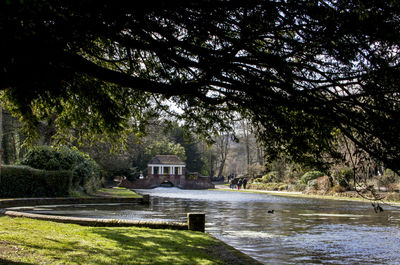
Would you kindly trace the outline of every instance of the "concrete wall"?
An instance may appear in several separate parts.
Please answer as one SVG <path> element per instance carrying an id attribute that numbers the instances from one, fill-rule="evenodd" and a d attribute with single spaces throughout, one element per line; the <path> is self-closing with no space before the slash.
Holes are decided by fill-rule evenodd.
<path id="1" fill-rule="evenodd" d="M 142 198 L 118 198 L 114 197 L 106 198 L 108 197 L 90 198 L 68 198 L 70 197 L 62 198 L 27 198 L 5 199 L 0 199 L 0 208 L 12 207 L 21 206 L 37 205 L 72 204 L 97 203 L 149 203 L 149 196 L 144 194 Z"/>
<path id="2" fill-rule="evenodd" d="M 69 223 L 90 226 L 113 227 L 127 227 L 132 226 L 145 227 L 159 229 L 191 230 L 204 232 L 205 224 L 205 213 L 188 213 L 186 223 L 178 222 L 164 221 L 142 220 L 138 221 L 132 220 L 110 219 L 84 218 L 80 217 L 62 216 L 29 213 L 16 210 L 8 210 L 7 207 L 24 206 L 29 206 L 49 204 L 74 204 L 108 202 L 132 202 L 149 203 L 149 195 L 143 195 L 143 198 L 32 198 L 10 199 L 6 199 L 0 200 L 0 213 L 12 217 L 20 217 L 64 223 Z"/>

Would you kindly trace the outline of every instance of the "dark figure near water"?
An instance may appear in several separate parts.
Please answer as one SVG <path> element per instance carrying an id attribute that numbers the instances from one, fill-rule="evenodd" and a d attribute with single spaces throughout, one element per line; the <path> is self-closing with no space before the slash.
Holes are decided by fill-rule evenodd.
<path id="1" fill-rule="evenodd" d="M 243 179 L 240 178 L 240 179 L 238 180 L 237 187 L 239 191 L 242 185 Z"/>
<path id="2" fill-rule="evenodd" d="M 233 188 L 236 189 L 238 188 L 238 183 L 239 179 L 235 178 L 234 177 L 232 184 L 233 182 Z"/>
<path id="3" fill-rule="evenodd" d="M 247 180 L 248 179 L 244 178 L 242 183 L 243 185 L 243 189 L 246 189 L 247 181 Z"/>
<path id="4" fill-rule="evenodd" d="M 231 189 L 236 189 L 237 188 L 238 180 L 239 179 L 234 178 L 232 179 L 231 180 L 230 185 Z"/>
<path id="5" fill-rule="evenodd" d="M 273 214 L 274 214 L 274 210 L 268 210 L 268 212 L 266 213 Z"/>
<path id="6" fill-rule="evenodd" d="M 372 205 L 374 209 L 375 213 L 381 212 L 385 211 L 383 209 L 379 204 L 380 203 L 374 204 L 376 203 L 372 203 Z"/>

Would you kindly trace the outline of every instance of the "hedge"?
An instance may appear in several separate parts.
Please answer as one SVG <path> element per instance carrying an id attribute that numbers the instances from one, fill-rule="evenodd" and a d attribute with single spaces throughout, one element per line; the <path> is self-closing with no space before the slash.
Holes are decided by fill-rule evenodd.
<path id="1" fill-rule="evenodd" d="M 42 170 L 71 170 L 73 177 L 72 181 L 73 189 L 78 190 L 83 190 L 86 192 L 92 192 L 101 186 L 100 169 L 96 162 L 89 157 L 89 155 L 79 151 L 75 148 L 70 148 L 63 146 L 59 147 L 41 146 L 35 146 L 26 153 L 23 159 L 20 163 L 23 165 Z"/>
<path id="2" fill-rule="evenodd" d="M 0 166 L 0 197 L 3 198 L 32 197 L 58 197 L 67 196 L 72 185 L 72 172 L 66 170 L 50 171 L 34 169 L 27 166 Z"/>

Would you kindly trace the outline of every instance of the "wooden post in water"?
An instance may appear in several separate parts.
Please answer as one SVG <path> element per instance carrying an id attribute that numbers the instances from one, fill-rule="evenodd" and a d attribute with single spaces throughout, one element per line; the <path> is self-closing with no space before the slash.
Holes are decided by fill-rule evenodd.
<path id="1" fill-rule="evenodd" d="M 142 195 L 142 203 L 147 204 L 151 203 L 150 202 L 150 195 L 146 194 L 144 195 Z"/>
<path id="2" fill-rule="evenodd" d="M 187 218 L 188 230 L 196 231 L 205 232 L 205 213 L 187 213 Z"/>

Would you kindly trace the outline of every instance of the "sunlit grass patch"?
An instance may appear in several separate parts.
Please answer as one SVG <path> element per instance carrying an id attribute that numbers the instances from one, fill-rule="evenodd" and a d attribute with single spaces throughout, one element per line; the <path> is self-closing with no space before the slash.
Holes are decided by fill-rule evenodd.
<path id="1" fill-rule="evenodd" d="M 142 197 L 142 196 L 128 189 L 121 187 L 115 187 L 111 188 L 102 188 L 97 191 L 95 195 L 100 196 L 104 196 L 123 197 L 138 198 Z"/>
<path id="2" fill-rule="evenodd" d="M 20 262 L 30 264 L 160 264 L 225 264 L 216 254 L 208 250 L 221 243 L 201 232 L 150 229 L 133 227 L 125 228 L 91 227 L 34 220 L 22 218 L 13 218 L 2 216 L 0 220 L 0 264 L 9 264 L 13 262 Z"/>

